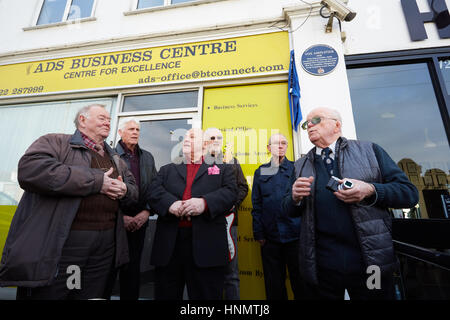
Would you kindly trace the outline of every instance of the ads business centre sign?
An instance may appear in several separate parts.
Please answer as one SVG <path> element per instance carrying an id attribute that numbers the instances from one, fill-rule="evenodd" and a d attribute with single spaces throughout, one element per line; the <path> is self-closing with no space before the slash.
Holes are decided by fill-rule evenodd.
<path id="1" fill-rule="evenodd" d="M 242 77 L 250 75 L 287 72 L 289 64 L 289 43 L 287 31 L 200 42 L 99 54 L 14 64 L 0 66 L 0 98 L 21 95 L 32 95 L 46 93 L 58 93 L 82 90 L 106 88 L 112 88 L 173 82 L 193 81 L 203 79 L 209 79 Z"/>

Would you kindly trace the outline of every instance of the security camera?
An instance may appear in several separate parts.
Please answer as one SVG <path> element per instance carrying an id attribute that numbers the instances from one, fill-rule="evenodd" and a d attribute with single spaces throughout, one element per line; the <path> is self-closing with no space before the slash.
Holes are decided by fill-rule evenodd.
<path id="1" fill-rule="evenodd" d="M 321 3 L 324 6 L 329 10 L 332 15 L 336 16 L 339 20 L 344 21 L 348 21 L 346 22 L 353 20 L 356 15 L 356 12 L 352 11 L 349 7 L 339 0 L 322 0 Z"/>

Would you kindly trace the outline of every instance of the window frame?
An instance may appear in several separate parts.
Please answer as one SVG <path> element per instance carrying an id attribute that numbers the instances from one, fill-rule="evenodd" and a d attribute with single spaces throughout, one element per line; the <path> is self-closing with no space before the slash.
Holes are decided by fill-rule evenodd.
<path id="1" fill-rule="evenodd" d="M 405 64 L 418 63 L 427 63 L 429 73 L 437 101 L 441 117 L 444 127 L 448 142 L 450 148 L 450 93 L 448 93 L 442 73 L 440 71 L 439 60 L 443 58 L 450 58 L 450 47 L 437 48 L 397 51 L 393 52 L 384 52 L 367 54 L 349 55 L 345 56 L 346 69 L 354 69 L 368 67 L 384 66 Z"/>
<path id="2" fill-rule="evenodd" d="M 76 19 L 72 19 L 68 20 L 68 18 L 73 1 L 74 0 L 64 0 L 67 2 L 66 3 L 63 15 L 60 21 L 51 23 L 42 24 L 38 24 L 39 18 L 41 14 L 45 0 L 39 0 L 37 13 L 35 17 L 32 25 L 36 28 L 37 27 L 41 27 L 52 26 L 56 25 L 72 23 L 75 21 L 79 21 L 90 20 L 94 17 L 97 0 L 92 0 L 93 2 L 91 12 L 89 16 L 87 17 Z"/>
<path id="3" fill-rule="evenodd" d="M 164 0 L 164 4 L 163 5 L 155 6 L 151 7 L 141 8 L 138 9 L 138 1 L 140 0 L 132 0 L 131 3 L 130 7 L 130 11 L 126 12 L 124 12 L 124 15 L 132 15 L 134 14 L 150 12 L 175 8 L 176 8 L 199 5 L 209 3 L 223 1 L 225 0 L 194 0 L 181 3 L 173 4 L 172 5 L 172 0 Z"/>

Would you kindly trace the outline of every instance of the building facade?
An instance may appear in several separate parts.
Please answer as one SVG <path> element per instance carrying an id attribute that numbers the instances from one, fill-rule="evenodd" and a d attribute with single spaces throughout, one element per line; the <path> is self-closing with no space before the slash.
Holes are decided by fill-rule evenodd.
<path id="1" fill-rule="evenodd" d="M 2 0 L 0 7 L 0 144 L 3 154 L 0 165 L 0 248 L 3 247 L 10 221 L 22 193 L 17 181 L 17 162 L 28 146 L 40 135 L 52 132 L 73 133 L 73 117 L 79 108 L 92 102 L 104 104 L 112 116 L 111 133 L 107 141 L 112 147 L 118 142 L 117 125 L 122 117 L 133 116 L 141 120 L 141 146 L 154 154 L 158 168 L 172 160 L 180 152 L 180 141 L 186 129 L 193 127 L 216 127 L 222 130 L 229 148 L 241 163 L 250 186 L 254 170 L 269 159 L 265 148 L 269 135 L 279 131 L 289 138 L 288 159 L 297 159 L 312 147 L 305 131 L 292 129 L 288 92 L 290 53 L 293 49 L 301 94 L 300 102 L 303 118 L 313 107 L 326 106 L 339 110 L 343 118 L 343 133 L 345 137 L 374 141 L 384 147 L 420 190 L 420 202 L 416 207 L 392 211 L 396 218 L 448 219 L 450 152 L 449 146 L 450 128 L 450 27 L 436 17 L 446 11 L 450 1 L 438 0 L 354 0 L 344 1 L 357 15 L 349 23 L 333 19 L 326 30 L 329 11 L 322 8 L 321 1 L 281 0 L 41 0 L 24 1 Z M 241 275 L 241 298 L 246 299 L 264 299 L 263 277 L 258 244 L 253 241 L 251 227 L 251 203 L 249 195 L 241 206 L 239 221 L 239 264 Z M 148 264 L 154 224 L 150 224 L 142 269 L 151 273 L 152 267 Z"/>

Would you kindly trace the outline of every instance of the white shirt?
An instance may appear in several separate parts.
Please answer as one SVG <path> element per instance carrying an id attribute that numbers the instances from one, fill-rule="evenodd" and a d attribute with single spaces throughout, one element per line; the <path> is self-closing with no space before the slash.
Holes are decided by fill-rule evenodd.
<path id="1" fill-rule="evenodd" d="M 335 157 L 335 152 L 336 144 L 337 140 L 333 142 L 329 147 L 331 151 L 330 156 L 334 161 Z M 316 147 L 316 154 L 320 156 L 322 155 L 322 150 L 324 149 L 317 146 Z"/>

